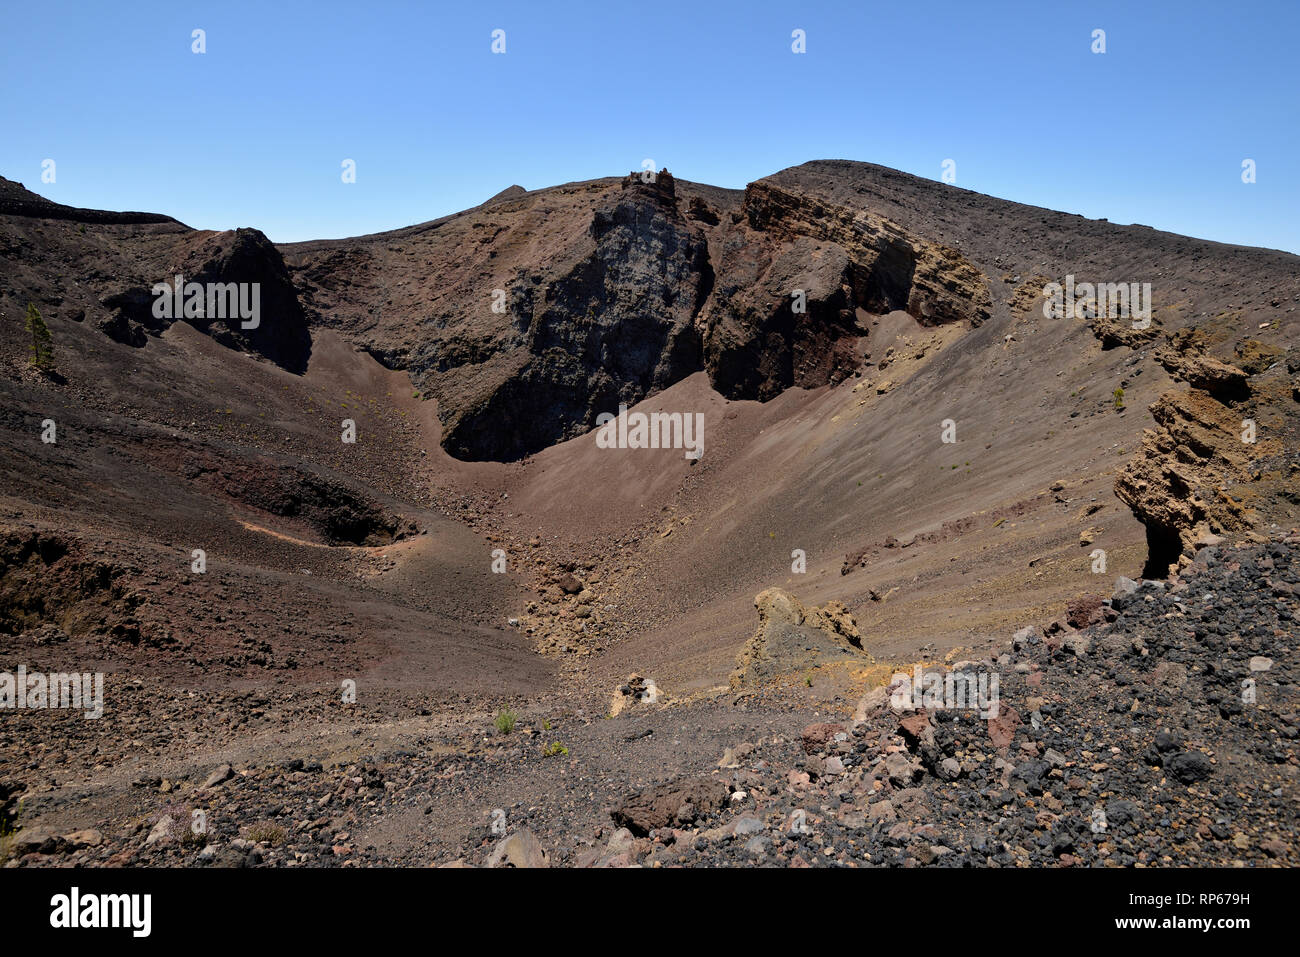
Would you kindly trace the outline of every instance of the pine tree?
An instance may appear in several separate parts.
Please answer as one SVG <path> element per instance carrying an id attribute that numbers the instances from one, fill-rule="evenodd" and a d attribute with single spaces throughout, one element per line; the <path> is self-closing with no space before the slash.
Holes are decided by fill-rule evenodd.
<path id="1" fill-rule="evenodd" d="M 47 371 L 53 368 L 54 355 L 51 335 L 39 311 L 34 304 L 29 302 L 26 313 L 26 327 L 32 338 L 32 365 L 42 371 Z"/>

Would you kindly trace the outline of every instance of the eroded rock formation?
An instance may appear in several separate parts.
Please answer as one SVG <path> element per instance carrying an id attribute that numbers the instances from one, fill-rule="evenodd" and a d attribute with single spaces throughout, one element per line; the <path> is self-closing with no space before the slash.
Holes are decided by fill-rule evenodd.
<path id="1" fill-rule="evenodd" d="M 1175 378 L 1186 382 L 1191 388 L 1163 393 L 1150 409 L 1157 428 L 1145 431 L 1142 449 L 1118 475 L 1114 491 L 1146 526 L 1148 545 L 1147 577 L 1163 577 L 1173 565 L 1186 562 L 1197 548 L 1220 534 L 1243 531 L 1270 517 L 1284 518 L 1278 507 L 1294 503 L 1297 493 L 1295 452 L 1287 453 L 1287 432 L 1294 428 L 1294 410 L 1280 410 L 1288 401 L 1280 372 L 1253 388 L 1249 373 L 1207 353 L 1207 338 L 1200 330 L 1189 328 L 1169 336 L 1168 346 L 1157 351 L 1156 359 Z"/>
<path id="2" fill-rule="evenodd" d="M 730 681 L 732 688 L 741 689 L 762 686 L 779 677 L 793 675 L 814 667 L 840 662 L 855 662 L 866 665 L 875 661 L 862 647 L 862 637 L 852 616 L 841 602 L 833 601 L 821 607 L 806 606 L 793 595 L 779 588 L 762 591 L 754 600 L 760 621 L 756 633 L 739 652 Z"/>
<path id="3" fill-rule="evenodd" d="M 512 334 L 486 362 L 435 343 L 417 353 L 415 363 L 431 363 L 445 373 L 434 384 L 445 428 L 444 447 L 461 459 L 515 459 L 590 429 L 599 413 L 616 410 L 620 402 L 632 404 L 700 369 L 700 341 L 692 323 L 713 282 L 704 236 L 680 215 L 670 174 L 663 171 L 652 184 L 631 176 L 593 214 L 587 230 L 591 250 L 560 275 L 521 270 L 510 287 L 508 317 Z"/>
<path id="4" fill-rule="evenodd" d="M 954 250 L 912 235 L 883 218 L 781 188 L 765 181 L 749 185 L 739 219 L 723 241 L 715 296 L 706 309 L 704 339 L 706 366 L 715 388 L 732 398 L 769 399 L 790 386 L 811 388 L 843 380 L 856 369 L 855 341 L 867 331 L 858 314 L 905 310 L 926 326 L 965 320 L 976 326 L 988 317 L 991 300 L 985 275 Z M 794 311 L 796 297 L 804 312 Z"/>
<path id="5" fill-rule="evenodd" d="M 1242 506 L 1223 489 L 1226 483 L 1246 480 L 1250 456 L 1240 438 L 1240 417 L 1205 391 L 1166 392 L 1151 408 L 1157 429 L 1146 430 L 1141 450 L 1120 473 L 1115 484 L 1116 495 L 1130 507 L 1147 528 L 1148 558 L 1145 577 L 1163 577 L 1184 552 L 1192 552 L 1200 536 L 1245 528 L 1246 521 Z"/>
<path id="6" fill-rule="evenodd" d="M 293 372 L 304 372 L 312 345 L 306 318 L 280 252 L 259 230 L 246 228 L 227 232 L 190 232 L 168 249 L 150 278 L 102 298 L 99 303 L 110 313 L 96 325 L 113 340 L 138 347 L 146 344 L 148 335 L 159 335 L 175 321 L 185 321 L 228 347 L 252 351 Z M 257 284 L 257 316 L 247 319 L 231 309 L 224 315 L 187 316 L 174 314 L 164 318 L 155 315 L 155 283 L 174 284 L 177 274 L 188 283 L 246 286 L 245 300 L 252 303 L 251 286 Z"/>

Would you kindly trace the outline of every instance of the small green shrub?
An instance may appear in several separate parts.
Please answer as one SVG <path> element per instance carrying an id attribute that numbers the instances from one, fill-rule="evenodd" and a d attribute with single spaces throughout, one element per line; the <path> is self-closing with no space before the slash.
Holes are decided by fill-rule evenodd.
<path id="1" fill-rule="evenodd" d="M 507 707 L 497 714 L 495 721 L 495 726 L 498 731 L 504 734 L 508 734 L 513 731 L 518 720 L 518 714 L 508 707 Z"/>
<path id="2" fill-rule="evenodd" d="M 47 371 L 53 368 L 54 356 L 52 341 L 52 337 L 38 309 L 33 303 L 29 302 L 27 306 L 25 321 L 27 331 L 31 338 L 32 365 L 39 370 Z"/>

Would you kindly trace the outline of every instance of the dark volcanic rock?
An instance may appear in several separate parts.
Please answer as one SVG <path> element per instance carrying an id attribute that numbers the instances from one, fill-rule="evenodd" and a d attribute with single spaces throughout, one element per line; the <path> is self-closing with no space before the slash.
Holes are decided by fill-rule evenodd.
<path id="1" fill-rule="evenodd" d="M 718 268 L 717 293 L 708 307 L 704 343 L 706 367 L 714 387 L 730 398 L 770 399 L 790 386 L 810 388 L 841 381 L 857 368 L 856 341 L 868 331 L 858 322 L 858 310 L 877 314 L 903 309 L 928 326 L 965 319 L 976 325 L 987 318 L 990 299 L 984 275 L 956 252 L 910 234 L 892 222 L 761 180 L 747 188 L 742 220 L 726 238 Z"/>
<path id="2" fill-rule="evenodd" d="M 630 405 L 700 369 L 700 339 L 693 320 L 713 284 L 705 238 L 678 211 L 671 175 L 664 171 L 651 185 L 632 175 L 608 203 L 595 210 L 587 231 L 593 249 L 559 276 L 520 275 L 510 289 L 509 315 L 513 331 L 508 351 L 480 363 L 473 353 L 456 353 L 440 340 L 418 351 L 411 361 L 414 371 L 455 368 L 460 374 L 442 377 L 435 387 L 445 428 L 444 447 L 462 459 L 514 460 L 591 429 L 602 412 L 617 413 L 620 402 Z"/>
<path id="3" fill-rule="evenodd" d="M 142 324 L 129 318 L 129 313 L 122 308 L 116 306 L 113 314 L 97 321 L 94 326 L 114 341 L 137 348 L 144 347 L 148 340 L 148 336 Z M 120 298 L 115 296 L 109 298 L 115 302 Z"/>
<path id="4" fill-rule="evenodd" d="M 991 316 L 988 277 L 958 251 L 848 201 L 830 201 L 820 189 L 762 179 L 739 194 L 676 181 L 663 170 L 651 184 L 632 176 L 529 192 L 508 190 L 475 209 L 380 238 L 301 244 L 285 249 L 312 321 L 340 328 L 388 366 L 405 368 L 438 402 L 445 449 L 460 459 L 514 460 L 589 431 L 601 412 L 615 412 L 702 370 L 726 397 L 770 400 L 790 387 L 813 388 L 841 382 L 860 368 L 859 342 L 869 329 L 868 317 L 902 309 L 926 327 L 963 321 L 974 328 Z M 434 272 L 393 287 L 392 273 L 410 268 L 417 247 L 439 257 L 422 262 Z"/>
<path id="5" fill-rule="evenodd" d="M 688 826 L 702 816 L 725 807 L 730 791 L 722 780 L 704 778 L 683 782 L 671 783 L 650 788 L 627 799 L 611 813 L 617 826 L 628 828 L 634 835 L 645 836 L 655 829 L 673 826 Z"/>
<path id="6" fill-rule="evenodd" d="M 1176 754 L 1167 759 L 1163 764 L 1171 775 L 1184 784 L 1191 784 L 1208 778 L 1214 769 L 1207 756 L 1200 752 L 1193 751 Z"/>
<path id="7" fill-rule="evenodd" d="M 256 328 L 244 329 L 239 318 L 186 320 L 225 344 L 245 346 L 290 371 L 300 373 L 305 371 L 312 346 L 304 313 L 280 252 L 259 230 L 243 228 L 216 236 L 198 246 L 176 269 L 188 280 L 203 283 L 257 283 L 260 287 L 260 316 Z"/>
<path id="8" fill-rule="evenodd" d="M 176 321 L 185 321 L 227 347 L 257 352 L 289 371 L 303 373 L 312 347 L 304 313 L 280 252 L 258 229 L 240 229 L 232 232 L 191 234 L 170 249 L 167 262 L 146 283 L 126 287 L 101 299 L 101 304 L 112 313 L 96 326 L 115 341 L 138 347 L 146 344 L 146 334 L 159 335 Z M 231 309 L 226 317 L 177 315 L 173 304 L 171 317 L 155 316 L 155 283 L 174 287 L 176 275 L 183 276 L 185 283 L 214 284 L 258 284 L 258 313 L 254 328 L 243 329 L 244 319 Z"/>

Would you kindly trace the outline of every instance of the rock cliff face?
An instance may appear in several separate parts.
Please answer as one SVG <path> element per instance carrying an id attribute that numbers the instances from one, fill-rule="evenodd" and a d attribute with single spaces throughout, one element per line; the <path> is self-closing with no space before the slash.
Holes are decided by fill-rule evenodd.
<path id="1" fill-rule="evenodd" d="M 1171 375 L 1186 382 L 1190 388 L 1165 392 L 1149 409 L 1157 428 L 1146 430 L 1141 450 L 1118 475 L 1114 492 L 1147 528 L 1148 559 L 1144 575 L 1162 578 L 1174 564 L 1185 564 L 1196 550 L 1223 534 L 1237 532 L 1282 516 L 1300 495 L 1296 478 L 1300 465 L 1296 450 L 1293 399 L 1286 396 L 1286 382 L 1279 367 L 1268 367 L 1277 374 L 1262 377 L 1253 385 L 1247 372 L 1207 353 L 1207 339 L 1201 331 L 1191 327 L 1169 336 L 1169 346 L 1158 350 L 1155 357 Z"/>
<path id="2" fill-rule="evenodd" d="M 730 398 L 769 400 L 791 386 L 813 388 L 842 381 L 857 369 L 856 343 L 867 332 L 861 316 L 903 309 L 928 326 L 963 320 L 975 325 L 987 318 L 990 299 L 984 274 L 953 250 L 920 238 L 883 219 L 763 183 L 750 185 L 740 209 L 725 219 L 702 196 L 678 197 L 675 180 L 665 170 L 649 185 L 634 173 L 609 192 L 592 214 L 586 231 L 590 246 L 562 270 L 520 270 L 509 285 L 509 334 L 495 336 L 489 355 L 457 347 L 457 343 L 437 337 L 414 350 L 409 366 L 417 373 L 440 372 L 433 385 L 445 428 L 444 447 L 460 459 L 515 459 L 591 429 L 599 413 L 633 403 L 703 368 L 714 387 Z"/>
<path id="3" fill-rule="evenodd" d="M 445 449 L 460 458 L 505 460 L 518 458 L 590 429 L 601 412 L 615 412 L 620 402 L 632 404 L 700 369 L 700 342 L 693 320 L 713 284 L 707 244 L 700 230 L 687 222 L 678 209 L 673 178 L 666 171 L 649 185 L 632 175 L 593 212 L 588 228 L 585 254 L 558 274 L 521 269 L 509 285 L 506 315 L 510 330 L 493 359 L 481 364 L 437 342 L 418 351 L 411 364 L 417 372 L 444 371 L 433 387 L 443 413 Z"/>
<path id="4" fill-rule="evenodd" d="M 513 188 L 466 213 L 380 237 L 285 247 L 312 321 L 338 326 L 390 366 L 405 368 L 438 403 L 445 449 L 461 459 L 514 460 L 589 430 L 599 414 L 636 402 L 697 371 L 706 371 L 714 387 L 730 398 L 769 400 L 790 387 L 814 388 L 839 382 L 856 371 L 866 316 L 904 309 L 926 326 L 964 321 L 976 326 L 989 316 L 990 296 L 985 275 L 960 254 L 874 214 L 761 180 L 741 194 L 677 181 L 664 170 L 649 184 L 638 175 L 529 193 Z M 433 271 L 402 282 L 412 263 Z"/>
<path id="5" fill-rule="evenodd" d="M 857 368 L 856 340 L 867 332 L 859 314 L 904 310 L 927 326 L 965 320 L 975 326 L 988 318 L 991 301 L 984 273 L 953 250 L 913 235 L 881 217 L 762 181 L 748 186 L 742 210 L 722 241 L 716 293 L 706 310 L 704 341 L 706 364 L 713 386 L 728 397 L 768 400 L 790 386 L 813 388 L 843 380 Z"/>
<path id="6" fill-rule="evenodd" d="M 1141 451 L 1121 472 L 1114 487 L 1117 495 L 1147 527 L 1148 562 L 1143 574 L 1148 577 L 1163 577 L 1184 552 L 1190 552 L 1205 535 L 1243 529 L 1246 524 L 1241 505 L 1224 491 L 1227 483 L 1245 480 L 1249 458 L 1239 437 L 1240 418 L 1205 391 L 1167 392 L 1149 409 L 1158 427 L 1146 431 Z"/>

